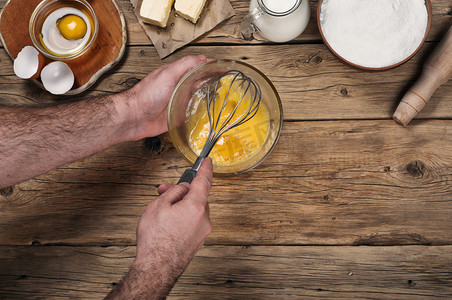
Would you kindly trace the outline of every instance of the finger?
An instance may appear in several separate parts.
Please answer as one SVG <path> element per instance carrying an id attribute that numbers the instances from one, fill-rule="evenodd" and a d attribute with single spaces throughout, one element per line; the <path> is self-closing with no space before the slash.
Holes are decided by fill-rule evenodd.
<path id="1" fill-rule="evenodd" d="M 189 188 L 188 186 L 183 184 L 178 184 L 180 185 L 172 185 L 159 197 L 161 201 L 170 205 L 171 205 L 178 202 L 184 198 L 187 194 L 189 192 Z"/>
<path id="2" fill-rule="evenodd" d="M 198 172 L 197 173 L 197 177 L 195 177 L 194 181 L 196 181 L 196 178 L 201 178 L 197 180 L 207 180 L 209 189 L 209 193 L 210 192 L 211 182 L 212 184 L 213 172 L 213 166 L 212 159 L 209 157 L 208 157 L 204 159 Z"/>
<path id="3" fill-rule="evenodd" d="M 211 187 L 213 175 L 213 171 L 212 160 L 208 156 L 203 162 L 195 178 L 191 184 L 189 194 L 190 198 L 192 198 L 197 201 L 201 201 L 207 203 L 207 200 Z"/>
<path id="4" fill-rule="evenodd" d="M 159 186 L 158 189 L 158 194 L 161 195 L 169 189 L 172 185 L 170 184 L 163 184 Z"/>
<path id="5" fill-rule="evenodd" d="M 189 71 L 198 66 L 206 62 L 207 60 L 206 56 L 202 55 L 198 55 L 200 56 L 186 56 L 174 62 L 169 66 L 177 77 L 181 77 Z"/>

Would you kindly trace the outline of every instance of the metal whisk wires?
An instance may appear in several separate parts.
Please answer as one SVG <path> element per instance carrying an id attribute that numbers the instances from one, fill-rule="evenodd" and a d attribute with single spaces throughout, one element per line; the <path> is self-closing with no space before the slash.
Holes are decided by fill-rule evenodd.
<path id="1" fill-rule="evenodd" d="M 191 169 L 187 169 L 182 176 L 178 183 L 183 182 L 187 182 L 191 183 L 200 167 L 202 162 L 209 154 L 221 136 L 226 132 L 234 128 L 243 124 L 255 116 L 259 108 L 261 100 L 261 89 L 257 82 L 242 72 L 235 70 L 230 70 L 219 75 L 213 79 L 208 88 L 206 100 L 210 130 L 205 144 L 200 154 Z M 230 112 L 226 112 L 225 110 L 229 103 L 234 104 L 230 98 L 233 90 L 239 89 L 241 92 L 239 99 Z M 219 89 L 225 88 L 222 85 L 222 79 L 227 76 L 233 76 L 225 94 L 224 99 L 219 99 Z M 241 114 L 236 116 L 237 111 L 240 105 L 246 105 L 244 101 L 248 96 L 250 100 L 249 105 L 245 108 Z M 218 110 L 219 104 L 221 106 Z"/>
<path id="2" fill-rule="evenodd" d="M 206 144 L 203 149 L 200 155 L 201 156 L 207 157 L 213 147 L 221 136 L 226 132 L 250 120 L 258 111 L 261 99 L 261 91 L 259 85 L 251 78 L 239 71 L 231 70 L 220 75 L 210 84 L 207 99 L 207 110 L 209 121 L 210 129 Z M 230 75 L 234 76 L 229 86 L 224 100 L 220 99 L 217 99 L 218 89 L 222 78 Z M 225 109 L 230 102 L 231 88 L 240 88 L 243 92 L 234 107 L 230 113 L 225 113 Z M 235 117 L 238 108 L 249 93 L 250 97 L 250 104 L 241 115 Z M 221 107 L 217 115 L 215 112 L 215 104 L 220 103 Z M 221 123 L 221 118 L 226 116 L 226 119 Z"/>

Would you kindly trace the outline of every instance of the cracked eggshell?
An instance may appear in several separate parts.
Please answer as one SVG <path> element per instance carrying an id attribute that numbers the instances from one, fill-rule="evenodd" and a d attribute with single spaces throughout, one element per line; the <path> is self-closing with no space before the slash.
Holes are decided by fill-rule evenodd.
<path id="1" fill-rule="evenodd" d="M 61 61 L 56 61 L 49 64 L 42 69 L 41 76 L 41 80 L 43 84 L 45 89 L 51 93 L 57 95 L 63 94 L 67 92 L 71 89 L 73 85 L 75 80 L 73 72 L 67 64 Z"/>
<path id="2" fill-rule="evenodd" d="M 38 50 L 32 46 L 25 46 L 18 54 L 14 62 L 14 71 L 17 76 L 24 79 L 34 79 L 39 77 L 41 69 L 44 67 L 45 60 L 42 54 L 38 52 Z"/>

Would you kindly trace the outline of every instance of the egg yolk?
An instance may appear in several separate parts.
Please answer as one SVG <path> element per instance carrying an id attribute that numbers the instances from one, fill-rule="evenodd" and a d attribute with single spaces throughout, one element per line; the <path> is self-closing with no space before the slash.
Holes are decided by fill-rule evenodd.
<path id="1" fill-rule="evenodd" d="M 262 147 L 267 137 L 270 125 L 270 117 L 267 107 L 261 102 L 257 113 L 249 120 L 243 124 L 232 129 L 223 134 L 214 147 L 209 155 L 212 159 L 214 164 L 222 166 L 234 165 L 245 161 L 253 157 Z M 199 155 L 208 137 L 210 128 L 207 110 L 205 93 L 195 93 L 189 106 L 187 124 L 189 145 L 195 153 Z M 229 92 L 228 101 L 220 116 L 220 124 L 224 123 L 227 118 L 237 104 L 244 92 L 242 87 L 238 84 L 234 84 Z M 217 118 L 234 75 L 230 75 L 223 78 L 220 83 L 220 87 L 217 91 L 214 114 Z M 237 109 L 233 116 L 232 121 L 236 119 L 249 108 L 252 100 L 248 92 L 242 101 L 238 104 Z"/>
<path id="2" fill-rule="evenodd" d="M 84 20 L 80 17 L 76 15 L 67 15 L 57 21 L 57 26 L 59 31 L 63 37 L 69 40 L 76 40 L 80 39 L 84 37 L 87 31 L 87 26 Z"/>

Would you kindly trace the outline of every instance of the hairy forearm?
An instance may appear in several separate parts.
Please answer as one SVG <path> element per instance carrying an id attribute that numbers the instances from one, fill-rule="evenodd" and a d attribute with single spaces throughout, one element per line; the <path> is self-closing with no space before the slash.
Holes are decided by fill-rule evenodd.
<path id="1" fill-rule="evenodd" d="M 194 181 L 189 185 L 182 184 L 167 186 L 159 189 L 160 196 L 148 204 L 138 224 L 137 231 L 137 253 L 136 258 L 129 272 L 115 289 L 107 296 L 107 300 L 118 299 L 162 299 L 166 297 L 179 277 L 200 248 L 211 231 L 208 204 L 208 196 L 211 186 L 213 171 L 211 159 L 207 158 L 201 166 Z"/>
<path id="2" fill-rule="evenodd" d="M 91 99 L 74 103 L 60 105 L 51 107 L 35 108 L 11 107 L 0 107 L 0 188 L 9 186 L 46 172 L 56 167 L 90 155 L 126 139 L 127 133 L 126 117 L 120 113 L 121 107 L 125 102 L 126 93 L 112 96 Z"/>
<path id="3" fill-rule="evenodd" d="M 154 264 L 147 265 L 137 264 L 132 265 L 129 271 L 114 290 L 104 299 L 108 300 L 131 299 L 165 299 L 171 290 L 180 275 L 183 271 L 183 267 L 170 270 L 171 262 L 157 262 Z"/>

